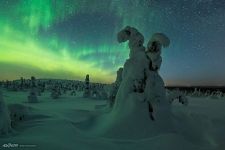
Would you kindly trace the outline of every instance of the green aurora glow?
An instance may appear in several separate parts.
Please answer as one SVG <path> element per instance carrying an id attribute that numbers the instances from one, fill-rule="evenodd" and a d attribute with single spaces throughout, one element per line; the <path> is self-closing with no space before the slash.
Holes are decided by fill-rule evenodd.
<path id="1" fill-rule="evenodd" d="M 129 50 L 126 43 L 122 44 L 117 43 L 116 38 L 116 33 L 122 28 L 127 25 L 133 26 L 139 29 L 144 34 L 146 43 L 154 32 L 163 32 L 169 36 L 171 40 L 171 46 L 163 52 L 163 63 L 160 72 L 167 84 L 180 85 L 218 85 L 225 84 L 224 76 L 225 72 L 219 68 L 223 67 L 224 61 L 224 44 L 225 26 L 223 2 L 219 0 L 202 1 L 198 0 L 183 1 L 177 0 L 169 1 L 157 0 L 1 0 L 0 6 L 0 80 L 13 79 L 17 79 L 21 77 L 30 78 L 32 75 L 38 78 L 59 78 L 80 80 L 84 80 L 85 75 L 89 73 L 93 82 L 105 82 L 109 83 L 115 81 L 116 70 L 123 65 L 128 56 Z"/>

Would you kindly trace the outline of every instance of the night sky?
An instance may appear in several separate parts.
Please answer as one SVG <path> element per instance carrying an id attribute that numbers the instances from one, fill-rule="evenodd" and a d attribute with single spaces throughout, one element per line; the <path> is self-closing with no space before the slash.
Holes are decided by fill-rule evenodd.
<path id="1" fill-rule="evenodd" d="M 21 77 L 30 78 L 32 75 L 38 78 L 56 78 L 65 79 L 84 80 L 86 74 L 90 74 L 91 81 L 98 82 L 110 83 L 115 80 L 117 68 L 123 65 L 129 54 L 129 50 L 127 43 L 119 44 L 116 40 L 116 35 L 119 30 L 128 25 L 135 27 L 145 36 L 145 46 L 154 32 L 163 32 L 170 38 L 171 44 L 169 48 L 163 50 L 162 55 L 163 61 L 160 73 L 167 85 L 225 85 L 225 1 L 221 0 L 0 0 L 0 80 L 13 79 L 17 79 Z"/>

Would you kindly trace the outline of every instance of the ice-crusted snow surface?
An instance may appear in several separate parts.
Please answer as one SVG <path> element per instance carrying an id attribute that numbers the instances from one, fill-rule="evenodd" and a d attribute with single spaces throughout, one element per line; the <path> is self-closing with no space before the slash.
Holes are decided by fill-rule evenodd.
<path id="1" fill-rule="evenodd" d="M 10 109 L 15 111 L 12 113 L 17 113 L 18 117 L 23 116 L 22 120 L 14 118 L 15 119 L 14 132 L 6 136 L 0 138 L 0 143 L 1 149 L 4 149 L 3 144 L 11 143 L 35 145 L 35 148 L 25 148 L 38 150 L 47 149 L 57 149 L 102 150 L 108 149 L 109 150 L 135 150 L 139 149 L 144 150 L 162 150 L 177 149 L 188 150 L 192 149 L 199 150 L 220 150 L 225 149 L 224 138 L 225 140 L 225 99 L 212 99 L 200 97 L 188 97 L 189 101 L 189 106 L 184 106 L 175 100 L 171 107 L 171 112 L 175 120 L 173 120 L 175 126 L 172 130 L 166 129 L 162 129 L 156 119 L 154 122 L 150 120 L 144 120 L 134 113 L 127 119 L 122 122 L 118 122 L 118 127 L 124 124 L 124 128 L 117 128 L 115 123 L 114 134 L 112 131 L 110 134 L 98 136 L 89 133 L 87 129 L 91 128 L 92 122 L 91 123 L 92 118 L 106 112 L 95 109 L 98 106 L 104 106 L 107 102 L 102 100 L 83 98 L 83 93 L 78 91 L 76 96 L 71 96 L 69 93 L 60 97 L 57 101 L 51 99 L 50 92 L 46 92 L 39 97 L 39 103 L 27 103 L 27 96 L 29 92 L 21 92 L 3 91 L 3 97 Z M 135 105 L 140 105 L 143 109 L 143 114 L 149 115 L 145 108 L 144 110 L 145 104 L 135 100 Z M 144 130 L 139 130 L 144 127 L 143 123 L 148 124 L 151 128 Z M 127 113 L 133 106 L 127 106 L 128 108 L 120 113 Z M 108 118 L 111 120 L 115 121 L 119 118 Z M 139 95 L 132 95 L 133 99 L 138 99 L 135 97 Z M 147 131 L 144 133 L 139 133 L 139 131 Z M 135 124 L 136 128 L 132 125 L 128 124 Z M 141 107 L 134 107 L 137 109 Z M 20 149 L 24 148 L 16 148 Z"/>

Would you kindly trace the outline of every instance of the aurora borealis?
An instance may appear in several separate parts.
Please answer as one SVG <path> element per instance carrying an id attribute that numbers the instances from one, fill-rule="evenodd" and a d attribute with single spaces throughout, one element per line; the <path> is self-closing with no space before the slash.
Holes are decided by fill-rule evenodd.
<path id="1" fill-rule="evenodd" d="M 162 32 L 168 35 L 171 40 L 171 46 L 167 49 L 163 50 L 163 64 L 160 72 L 164 79 L 167 85 L 225 85 L 225 71 L 224 67 L 225 59 L 225 5 L 223 1 L 219 0 L 0 0 L 0 80 L 15 79 L 22 77 L 28 78 L 33 75 L 39 78 L 50 78 L 73 79 L 84 80 L 85 74 L 90 74 L 92 82 L 105 82 L 109 83 L 115 80 L 116 72 L 117 68 L 122 66 L 128 56 L 129 50 L 126 44 L 118 44 L 116 40 L 116 33 L 122 28 L 127 25 L 133 26 L 137 28 L 144 34 L 146 44 L 154 32 Z"/>

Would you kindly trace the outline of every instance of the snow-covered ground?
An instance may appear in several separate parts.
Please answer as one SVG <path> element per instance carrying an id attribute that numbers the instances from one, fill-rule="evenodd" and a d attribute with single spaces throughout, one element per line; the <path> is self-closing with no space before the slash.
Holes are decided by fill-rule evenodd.
<path id="1" fill-rule="evenodd" d="M 38 97 L 39 103 L 27 103 L 27 97 L 30 92 L 12 92 L 3 90 L 3 97 L 10 108 L 17 107 L 24 118 L 20 119 L 13 124 L 14 132 L 6 136 L 0 137 L 0 149 L 23 149 L 27 150 L 31 149 L 40 150 L 93 150 L 170 150 L 209 150 L 213 149 L 217 150 L 221 150 L 225 149 L 225 99 L 213 99 L 201 97 L 188 97 L 189 101 L 189 106 L 184 106 L 174 100 L 172 108 L 173 115 L 177 118 L 176 121 L 180 123 L 182 127 L 175 128 L 177 129 L 172 132 L 167 132 L 154 135 L 149 133 L 149 137 L 141 138 L 112 138 L 101 136 L 95 136 L 85 131 L 86 127 L 81 126 L 91 126 L 91 124 L 81 124 L 92 117 L 105 112 L 100 110 L 107 104 L 107 100 L 88 99 L 83 97 L 83 92 L 78 92 L 76 96 L 64 95 L 57 99 L 52 99 L 50 93 L 46 92 Z"/>

